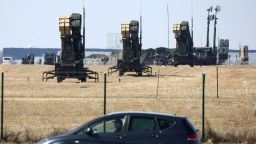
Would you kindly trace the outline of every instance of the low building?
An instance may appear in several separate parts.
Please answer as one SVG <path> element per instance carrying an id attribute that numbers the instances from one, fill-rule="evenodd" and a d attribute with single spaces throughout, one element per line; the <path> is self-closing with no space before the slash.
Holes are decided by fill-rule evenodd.
<path id="1" fill-rule="evenodd" d="M 14 63 L 17 64 L 21 64 L 22 62 L 22 57 L 29 53 L 34 54 L 35 58 L 35 64 L 43 64 L 44 60 L 44 59 L 43 55 L 46 53 L 51 53 L 58 54 L 56 53 L 62 49 L 58 48 L 15 48 L 9 47 L 11 48 L 3 48 L 3 56 L 1 56 L 1 61 L 2 59 L 2 57 L 11 57 L 14 59 Z M 95 48 L 86 48 L 85 53 L 86 56 L 89 56 L 93 54 L 101 54 L 107 56 L 109 56 L 112 52 L 119 51 L 119 49 L 113 49 Z M 85 59 L 86 62 L 87 60 L 89 64 L 97 64 L 95 63 L 103 64 L 102 60 L 101 59 L 88 57 L 88 58 Z"/>

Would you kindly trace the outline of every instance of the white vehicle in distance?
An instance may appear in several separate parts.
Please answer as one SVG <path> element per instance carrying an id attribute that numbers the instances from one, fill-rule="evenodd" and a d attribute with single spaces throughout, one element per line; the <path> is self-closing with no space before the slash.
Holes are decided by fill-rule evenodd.
<path id="1" fill-rule="evenodd" d="M 3 64 L 14 64 L 14 60 L 13 57 L 3 57 Z"/>

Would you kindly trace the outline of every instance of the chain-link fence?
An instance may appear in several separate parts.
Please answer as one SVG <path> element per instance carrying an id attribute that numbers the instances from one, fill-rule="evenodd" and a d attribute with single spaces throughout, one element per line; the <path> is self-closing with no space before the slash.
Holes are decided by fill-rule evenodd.
<path id="1" fill-rule="evenodd" d="M 191 68 L 184 66 L 178 68 L 168 67 L 153 67 L 155 76 L 148 76 L 138 77 L 130 74 L 120 77 L 116 74 L 107 76 L 106 103 L 106 113 L 121 111 L 147 111 L 181 115 L 187 116 L 195 125 L 201 131 L 202 117 L 202 84 L 201 73 L 206 73 L 205 100 L 205 112 L 206 124 L 219 133 L 235 132 L 256 131 L 256 118 L 254 109 L 256 104 L 256 71 L 255 67 L 219 67 L 219 86 L 218 91 L 219 98 L 217 98 L 216 67 L 199 67 Z M 80 83 L 76 80 L 66 80 L 61 83 L 56 83 L 56 79 L 46 82 L 42 82 L 41 77 L 42 71 L 46 68 L 27 66 L 21 66 L 15 69 L 11 67 L 3 67 L 5 74 L 4 87 L 4 133 L 7 138 L 16 135 L 23 138 L 25 134 L 35 140 L 51 134 L 65 131 L 77 127 L 86 122 L 104 114 L 104 90 L 103 73 L 106 68 L 96 67 L 99 72 L 100 78 L 100 82 L 96 83 L 92 81 L 85 83 Z M 35 70 L 26 73 L 24 69 L 33 68 Z"/>

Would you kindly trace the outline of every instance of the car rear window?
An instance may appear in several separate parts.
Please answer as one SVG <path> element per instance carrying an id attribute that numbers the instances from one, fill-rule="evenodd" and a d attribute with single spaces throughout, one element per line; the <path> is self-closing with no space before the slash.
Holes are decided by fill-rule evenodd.
<path id="1" fill-rule="evenodd" d="M 153 117 L 152 118 L 148 117 L 131 117 L 130 119 L 128 131 L 131 132 L 143 132 L 156 130 L 156 125 L 155 121 Z"/>
<path id="2" fill-rule="evenodd" d="M 157 119 L 160 130 L 169 129 L 167 128 L 171 128 L 177 123 L 175 121 L 171 120 L 161 119 L 159 118 Z"/>
<path id="3" fill-rule="evenodd" d="M 196 132 L 196 130 L 192 123 L 186 118 L 183 120 L 183 122 L 188 130 L 191 132 Z"/>

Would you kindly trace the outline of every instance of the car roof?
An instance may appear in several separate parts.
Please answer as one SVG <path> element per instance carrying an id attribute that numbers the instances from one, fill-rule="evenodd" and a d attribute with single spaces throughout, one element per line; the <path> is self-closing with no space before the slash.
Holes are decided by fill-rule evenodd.
<path id="1" fill-rule="evenodd" d="M 129 111 L 125 112 L 114 112 L 107 115 L 127 115 L 132 114 L 130 115 L 134 114 L 143 115 L 158 116 L 163 116 L 174 117 L 183 118 L 187 118 L 184 116 L 182 116 L 174 114 L 170 114 L 155 112 L 149 112 L 135 111 Z"/>

